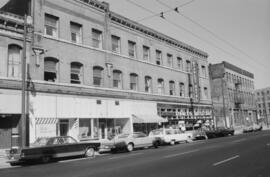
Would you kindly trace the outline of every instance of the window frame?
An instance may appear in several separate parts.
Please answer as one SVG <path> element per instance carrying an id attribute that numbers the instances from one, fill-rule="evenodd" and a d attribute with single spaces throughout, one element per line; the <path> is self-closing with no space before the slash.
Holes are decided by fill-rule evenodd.
<path id="1" fill-rule="evenodd" d="M 79 44 L 83 43 L 82 42 L 82 25 L 78 23 L 71 21 L 70 22 L 70 28 L 71 42 Z M 73 40 L 73 34 L 75 34 L 75 38 L 77 39 Z"/>
<path id="2" fill-rule="evenodd" d="M 128 41 L 128 55 L 129 57 L 134 59 L 137 58 L 136 49 L 136 42 L 129 40 Z"/>
<path id="3" fill-rule="evenodd" d="M 53 38 L 58 38 L 59 36 L 59 17 L 49 14 L 45 13 L 44 16 L 44 34 L 48 36 L 55 37 Z M 52 25 L 52 23 L 48 23 L 49 21 L 45 19 L 49 19 L 48 18 L 51 20 L 55 20 L 55 26 Z M 52 34 L 49 34 L 48 29 L 49 28 L 51 28 L 52 32 Z M 54 30 L 56 31 L 53 31 Z"/>
<path id="4" fill-rule="evenodd" d="M 145 45 L 143 45 L 143 60 L 146 61 L 150 61 L 150 47 L 149 47 Z M 145 57 L 146 56 L 148 57 Z"/>
<path id="5" fill-rule="evenodd" d="M 122 83 L 123 85 L 122 80 L 122 71 L 118 70 L 113 70 L 113 88 L 123 89 L 121 88 L 123 88 Z M 114 75 L 115 73 L 119 74 L 119 79 L 117 79 L 119 80 L 115 79 Z M 115 81 L 117 81 L 117 87 L 115 87 L 115 83 L 114 85 Z"/>
<path id="6" fill-rule="evenodd" d="M 135 73 L 131 73 L 130 76 L 130 88 L 129 86 L 130 90 L 137 91 L 138 91 L 138 75 Z M 134 77 L 135 82 L 131 82 L 133 81 L 132 77 Z M 134 86 L 135 84 L 135 88 Z"/>
<path id="7" fill-rule="evenodd" d="M 117 53 L 120 54 L 121 52 L 121 38 L 120 37 L 115 35 L 111 35 L 111 46 L 112 44 L 111 48 L 112 46 L 112 51 L 113 53 Z M 117 50 L 114 50 L 115 46 L 114 48 L 114 45 L 117 45 L 117 49 L 116 47 Z M 115 42 L 117 43 L 114 43 Z"/>
<path id="8" fill-rule="evenodd" d="M 93 69 L 93 85 L 96 86 L 100 87 L 103 86 L 103 72 L 104 68 L 100 66 L 94 66 Z M 95 73 L 95 71 L 100 71 L 97 73 Z M 100 84 L 97 84 L 98 83 Z"/>
<path id="9" fill-rule="evenodd" d="M 162 64 L 162 51 L 160 50 L 156 50 L 156 65 L 157 65 L 161 66 Z"/>
<path id="10" fill-rule="evenodd" d="M 103 43 L 103 35 L 102 31 L 94 28 L 92 28 L 92 47 L 100 49 L 102 49 Z M 94 38 L 94 36 L 98 36 L 98 38 Z M 98 45 L 96 46 L 95 44 L 97 43 Z"/>
<path id="11" fill-rule="evenodd" d="M 71 62 L 70 65 L 70 70 L 71 68 L 70 73 L 70 83 L 75 84 L 82 84 L 83 82 L 83 64 L 79 62 Z M 72 66 L 80 67 L 78 68 L 80 69 L 76 68 L 73 68 L 73 71 L 76 70 L 80 71 L 78 73 L 74 72 L 72 73 Z M 79 80 L 76 80 L 72 79 L 72 74 L 76 75 L 77 75 L 78 79 Z"/>

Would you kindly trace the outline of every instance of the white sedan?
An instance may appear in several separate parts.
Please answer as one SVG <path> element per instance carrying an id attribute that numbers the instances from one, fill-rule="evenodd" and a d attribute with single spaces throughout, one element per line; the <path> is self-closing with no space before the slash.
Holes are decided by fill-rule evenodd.
<path id="1" fill-rule="evenodd" d="M 182 132 L 178 129 L 174 129 L 168 128 L 170 129 L 162 128 L 160 129 L 152 130 L 149 134 L 150 137 L 155 137 L 160 139 L 162 141 L 159 143 L 164 144 L 169 144 L 174 145 L 175 143 L 184 142 L 191 142 L 192 140 L 192 134 L 190 133 L 184 133 Z"/>

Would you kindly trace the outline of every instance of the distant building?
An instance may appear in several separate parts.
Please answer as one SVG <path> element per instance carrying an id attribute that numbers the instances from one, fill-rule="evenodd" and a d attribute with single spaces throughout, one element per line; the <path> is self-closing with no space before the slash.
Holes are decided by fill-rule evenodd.
<path id="1" fill-rule="evenodd" d="M 227 62 L 223 61 L 222 63 L 214 64 L 209 64 L 209 69 L 211 80 L 211 93 L 213 105 L 213 113 L 217 127 L 231 127 L 236 129 L 251 125 L 256 122 L 256 108 L 254 96 L 254 75 L 251 73 Z"/>
<path id="2" fill-rule="evenodd" d="M 268 88 L 264 88 L 255 90 L 256 104 L 257 108 L 258 118 L 259 122 L 260 122 L 264 125 L 268 127 L 269 127 L 270 123 L 270 87 L 266 87 Z"/>
<path id="3" fill-rule="evenodd" d="M 27 128 L 30 143 L 39 137 L 63 135 L 70 135 L 78 140 L 105 139 L 115 134 L 133 131 L 142 131 L 157 128 L 152 123 L 165 122 L 169 125 L 177 125 L 181 122 L 190 127 L 194 126 L 198 121 L 202 123 L 211 124 L 212 114 L 210 87 L 208 72 L 207 53 L 177 40 L 110 11 L 109 4 L 93 0 L 64 0 L 60 2 L 53 0 L 9 0 L 0 15 L 0 126 L 5 118 L 7 134 L 1 138 L 1 132 L 5 131 L 0 127 L 0 143 L 9 148 L 11 136 L 20 135 L 18 127 L 21 113 L 21 63 L 23 44 L 23 14 L 31 15 L 33 20 L 32 29 L 27 31 L 27 55 L 28 75 L 26 100 L 27 116 Z M 20 6 L 25 3 L 29 5 Z M 16 124 L 15 129 L 12 123 Z"/>

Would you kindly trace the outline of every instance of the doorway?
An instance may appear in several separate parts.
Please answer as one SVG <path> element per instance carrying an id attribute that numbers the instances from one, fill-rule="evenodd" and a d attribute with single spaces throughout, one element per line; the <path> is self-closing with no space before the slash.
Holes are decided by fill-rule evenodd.
<path id="1" fill-rule="evenodd" d="M 69 120 L 67 119 L 60 119 L 59 122 L 59 135 L 62 136 L 68 136 L 69 126 Z"/>

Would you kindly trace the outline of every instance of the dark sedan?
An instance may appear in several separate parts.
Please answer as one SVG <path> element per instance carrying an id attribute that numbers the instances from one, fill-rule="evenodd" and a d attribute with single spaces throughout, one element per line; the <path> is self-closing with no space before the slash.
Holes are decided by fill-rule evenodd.
<path id="1" fill-rule="evenodd" d="M 39 138 L 38 138 L 34 144 L 30 147 L 19 149 L 11 149 L 8 155 L 8 162 L 12 165 L 22 162 L 37 160 L 40 160 L 45 163 L 50 161 L 52 159 L 74 156 L 79 156 L 94 157 L 95 153 L 99 148 L 100 147 L 100 143 L 90 142 L 84 142 L 82 143 L 78 142 L 73 138 L 69 136 L 59 136 L 61 137 Z"/>
<path id="2" fill-rule="evenodd" d="M 230 128 L 229 128 L 217 127 L 219 128 L 208 130 L 207 129 L 206 134 L 208 138 L 215 138 L 219 137 L 232 136 L 234 135 L 234 129 Z"/>

